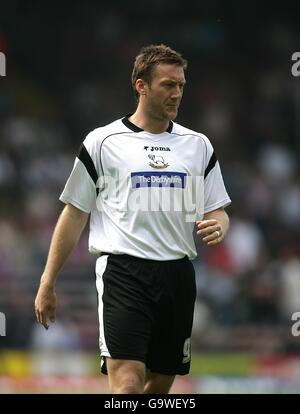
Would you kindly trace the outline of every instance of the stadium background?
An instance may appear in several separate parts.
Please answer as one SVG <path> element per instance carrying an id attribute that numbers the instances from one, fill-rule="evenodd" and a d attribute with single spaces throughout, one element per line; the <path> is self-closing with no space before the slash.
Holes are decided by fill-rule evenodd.
<path id="1" fill-rule="evenodd" d="M 300 78 L 291 76 L 292 54 L 300 50 L 299 25 L 296 8 L 272 3 L 272 9 L 254 2 L 140 0 L 100 2 L 23 2 L 14 0 L 1 2 L 0 19 L 0 51 L 6 54 L 7 76 L 0 78 L 0 310 L 6 315 L 6 336 L 0 337 L 0 393 L 63 392 L 107 392 L 106 379 L 99 375 L 97 314 L 94 281 L 94 257 L 88 254 L 86 232 L 60 276 L 57 288 L 59 302 L 57 322 L 47 333 L 34 322 L 33 302 L 55 222 L 62 206 L 58 198 L 72 166 L 77 149 L 88 131 L 122 116 L 135 108 L 130 82 L 133 57 L 144 44 L 164 42 L 179 51 L 189 60 L 186 88 L 178 122 L 205 134 L 211 139 L 221 164 L 226 185 L 233 202 L 228 211 L 231 217 L 231 230 L 225 243 L 214 249 L 205 249 L 199 244 L 199 257 L 196 261 L 198 292 L 193 341 L 194 356 L 191 377 L 177 379 L 173 392 L 258 392 L 269 393 L 300 392 L 300 337 L 292 335 L 292 313 L 300 311 L 300 195 L 299 183 L 300 111 Z"/>

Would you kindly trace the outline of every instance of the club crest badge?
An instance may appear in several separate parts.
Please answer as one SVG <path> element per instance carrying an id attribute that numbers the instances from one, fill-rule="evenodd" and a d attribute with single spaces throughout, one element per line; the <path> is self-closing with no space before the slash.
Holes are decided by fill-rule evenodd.
<path id="1" fill-rule="evenodd" d="M 160 155 L 149 154 L 148 157 L 151 161 L 150 160 L 149 165 L 153 168 L 157 169 L 161 169 L 165 168 L 169 166 L 169 164 L 165 162 L 164 158 Z"/>

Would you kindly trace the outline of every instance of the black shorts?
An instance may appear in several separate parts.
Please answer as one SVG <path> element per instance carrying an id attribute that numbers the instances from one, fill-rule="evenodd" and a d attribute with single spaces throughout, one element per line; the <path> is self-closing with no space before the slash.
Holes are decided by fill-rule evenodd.
<path id="1" fill-rule="evenodd" d="M 105 359 L 109 357 L 116 359 L 137 360 L 145 363 L 147 368 L 154 372 L 169 375 L 184 375 L 189 373 L 191 356 L 191 335 L 193 320 L 194 305 L 196 294 L 195 275 L 193 266 L 187 257 L 182 259 L 169 261 L 156 261 L 137 258 L 126 255 L 115 255 L 109 254 L 98 257 L 96 265 L 96 279 L 98 294 L 98 302 L 100 337 L 99 342 L 102 360 L 102 373 L 107 373 Z"/>

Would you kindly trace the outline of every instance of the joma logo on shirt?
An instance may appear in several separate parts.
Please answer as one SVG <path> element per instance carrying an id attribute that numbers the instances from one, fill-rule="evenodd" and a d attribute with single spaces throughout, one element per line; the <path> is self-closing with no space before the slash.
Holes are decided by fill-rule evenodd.
<path id="1" fill-rule="evenodd" d="M 154 151 L 170 151 L 172 150 L 168 147 L 160 147 L 148 146 L 144 146 L 144 150 L 149 151 L 147 150 Z"/>

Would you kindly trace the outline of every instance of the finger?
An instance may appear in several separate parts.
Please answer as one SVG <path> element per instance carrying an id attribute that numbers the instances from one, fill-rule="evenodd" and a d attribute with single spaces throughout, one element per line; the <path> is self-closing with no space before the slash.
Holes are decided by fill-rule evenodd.
<path id="1" fill-rule="evenodd" d="M 45 313 L 41 313 L 41 324 L 46 328 L 44 329 L 48 329 L 49 326 L 47 320 L 47 315 Z"/>
<path id="2" fill-rule="evenodd" d="M 221 233 L 216 231 L 215 234 L 216 232 L 216 237 L 212 240 L 207 241 L 207 245 L 210 246 L 212 246 L 221 242 L 223 238 L 223 235 L 221 231 Z"/>
<path id="3" fill-rule="evenodd" d="M 202 228 L 206 227 L 210 225 L 213 225 L 217 223 L 217 220 L 215 219 L 211 219 L 209 220 L 205 220 L 197 221 L 196 223 L 198 227 L 198 228 Z"/>
<path id="4" fill-rule="evenodd" d="M 212 246 L 216 245 L 220 243 L 222 239 L 221 237 L 220 237 L 216 239 L 207 243 L 207 246 Z"/>
<path id="5" fill-rule="evenodd" d="M 197 232 L 198 235 L 202 235 L 207 236 L 217 231 L 221 232 L 221 228 L 220 224 L 216 224 L 218 225 L 210 226 L 210 227 L 199 230 Z"/>
<path id="6" fill-rule="evenodd" d="M 216 231 L 210 235 L 206 237 L 204 237 L 203 241 L 208 244 L 214 241 L 219 241 L 217 242 L 221 241 L 222 237 L 223 236 L 219 233 L 221 232 L 217 233 Z"/>
<path id="7" fill-rule="evenodd" d="M 56 310 L 55 308 L 51 310 L 49 314 L 49 318 L 52 323 L 54 323 L 56 319 Z"/>
<path id="8" fill-rule="evenodd" d="M 38 309 L 37 312 L 37 316 L 38 322 L 42 324 L 42 315 L 40 311 Z"/>
<path id="9" fill-rule="evenodd" d="M 217 226 L 206 228 L 208 229 L 203 229 L 197 232 L 197 235 L 202 236 L 204 238 L 209 236 L 217 232 L 218 231 L 220 235 L 221 233 L 221 228 L 218 224 Z"/>
<path id="10" fill-rule="evenodd" d="M 196 221 L 198 229 L 198 230 L 203 229 L 207 227 L 212 226 L 217 224 L 217 220 L 213 219 L 209 220 L 205 220 L 197 222 Z"/>
<path id="11" fill-rule="evenodd" d="M 35 309 L 35 313 L 37 321 L 38 322 L 40 323 L 40 314 L 38 310 L 39 309 Z"/>
<path id="12" fill-rule="evenodd" d="M 208 242 L 210 242 L 217 239 L 221 239 L 222 235 L 222 232 L 220 230 L 216 230 L 207 236 L 203 238 L 203 241 L 207 243 Z"/>

